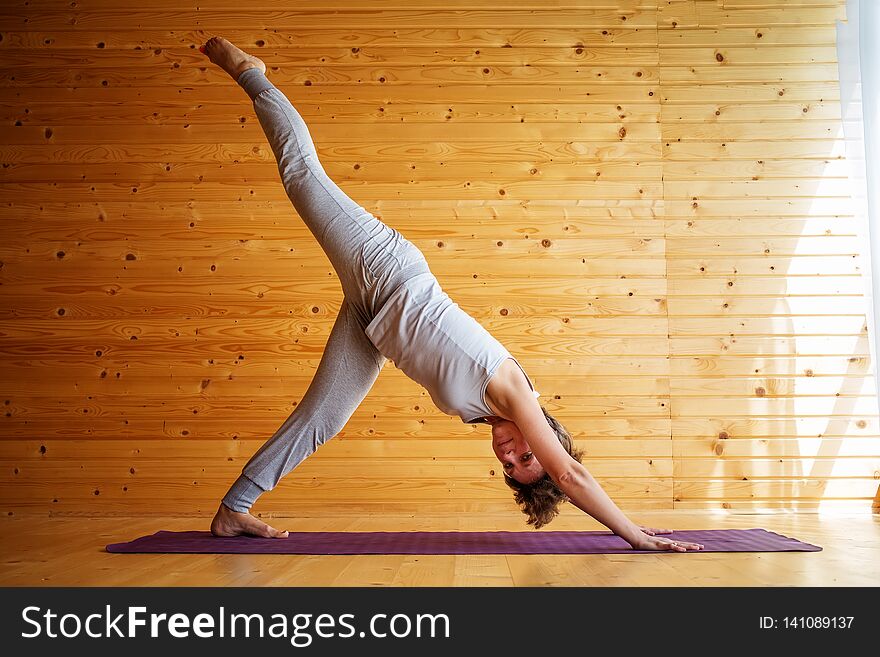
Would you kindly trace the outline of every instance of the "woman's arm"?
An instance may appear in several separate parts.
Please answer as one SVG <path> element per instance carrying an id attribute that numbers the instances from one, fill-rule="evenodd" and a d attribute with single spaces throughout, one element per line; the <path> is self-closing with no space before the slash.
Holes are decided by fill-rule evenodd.
<path id="1" fill-rule="evenodd" d="M 555 477 L 550 473 L 550 477 L 569 498 L 574 505 L 606 526 L 617 535 L 623 538 L 634 547 L 638 546 L 646 534 L 619 509 L 591 474 L 583 465 L 572 459 L 573 463 L 561 476 Z"/>
<path id="2" fill-rule="evenodd" d="M 622 537 L 635 549 L 684 551 L 702 549 L 702 545 L 684 541 L 677 541 L 656 537 L 655 533 L 672 533 L 668 530 L 660 530 L 644 528 L 635 524 L 625 516 L 584 466 L 572 458 L 572 467 L 558 479 L 551 477 L 576 506 L 604 524 L 616 534 Z"/>
<path id="3" fill-rule="evenodd" d="M 529 444 L 534 455 L 550 477 L 569 498 L 574 505 L 590 515 L 628 542 L 634 549 L 647 549 L 684 551 L 688 549 L 701 549 L 701 545 L 687 542 L 673 541 L 648 534 L 626 516 L 612 500 L 584 466 L 571 457 L 562 446 L 547 421 L 537 401 L 529 391 L 520 390 L 513 392 L 508 390 L 506 409 L 510 417 Z M 516 399 L 518 403 L 510 404 L 509 399 Z M 651 531 L 661 533 L 660 529 Z"/>

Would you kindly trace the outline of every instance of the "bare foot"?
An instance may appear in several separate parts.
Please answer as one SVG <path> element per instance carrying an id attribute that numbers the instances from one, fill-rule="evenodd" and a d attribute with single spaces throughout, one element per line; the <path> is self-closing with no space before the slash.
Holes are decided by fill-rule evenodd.
<path id="1" fill-rule="evenodd" d="M 250 535 L 267 538 L 288 538 L 288 532 L 277 530 L 248 513 L 241 513 L 233 511 L 221 503 L 217 512 L 212 521 L 210 530 L 214 536 L 223 537 L 228 537 L 242 535 Z"/>
<path id="2" fill-rule="evenodd" d="M 198 49 L 209 57 L 210 61 L 218 65 L 236 81 L 241 73 L 251 68 L 259 68 L 264 75 L 267 67 L 262 60 L 243 51 L 223 37 L 213 37 Z"/>

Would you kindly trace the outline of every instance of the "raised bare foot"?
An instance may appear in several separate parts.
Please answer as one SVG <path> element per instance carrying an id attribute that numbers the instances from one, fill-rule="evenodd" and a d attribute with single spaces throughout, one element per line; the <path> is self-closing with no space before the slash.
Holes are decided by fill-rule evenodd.
<path id="1" fill-rule="evenodd" d="M 248 513 L 241 513 L 233 511 L 221 503 L 217 512 L 212 521 L 210 530 L 214 536 L 223 537 L 228 537 L 242 535 L 250 535 L 267 538 L 288 538 L 288 532 L 277 530 Z"/>
<path id="2" fill-rule="evenodd" d="M 245 52 L 222 37 L 212 37 L 199 50 L 208 56 L 210 61 L 218 65 L 236 81 L 241 73 L 251 68 L 259 68 L 264 75 L 267 67 L 262 60 Z"/>

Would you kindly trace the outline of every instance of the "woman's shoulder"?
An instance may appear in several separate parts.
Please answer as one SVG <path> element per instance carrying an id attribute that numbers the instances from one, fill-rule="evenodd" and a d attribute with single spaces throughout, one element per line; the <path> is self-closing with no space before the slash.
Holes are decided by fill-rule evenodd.
<path id="1" fill-rule="evenodd" d="M 525 393 L 529 397 L 535 397 L 530 384 L 522 370 L 513 358 L 506 358 L 497 369 L 488 382 L 484 398 L 490 410 L 498 416 L 506 418 L 509 413 L 506 409 Z"/>

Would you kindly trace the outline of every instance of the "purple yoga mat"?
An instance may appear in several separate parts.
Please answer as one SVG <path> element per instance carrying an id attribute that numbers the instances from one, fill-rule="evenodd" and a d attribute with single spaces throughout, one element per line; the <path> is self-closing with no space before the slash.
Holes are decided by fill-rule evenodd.
<path id="1" fill-rule="evenodd" d="M 216 553 L 341 555 L 366 554 L 613 554 L 655 553 L 651 551 L 634 550 L 621 538 L 607 531 L 443 532 L 290 532 L 287 539 L 247 537 L 216 538 L 206 531 L 160 531 L 128 542 L 106 545 L 107 551 L 117 553 Z M 736 552 L 821 551 L 820 547 L 762 529 L 683 530 L 662 536 L 675 540 L 696 542 L 704 545 L 704 552 Z"/>

